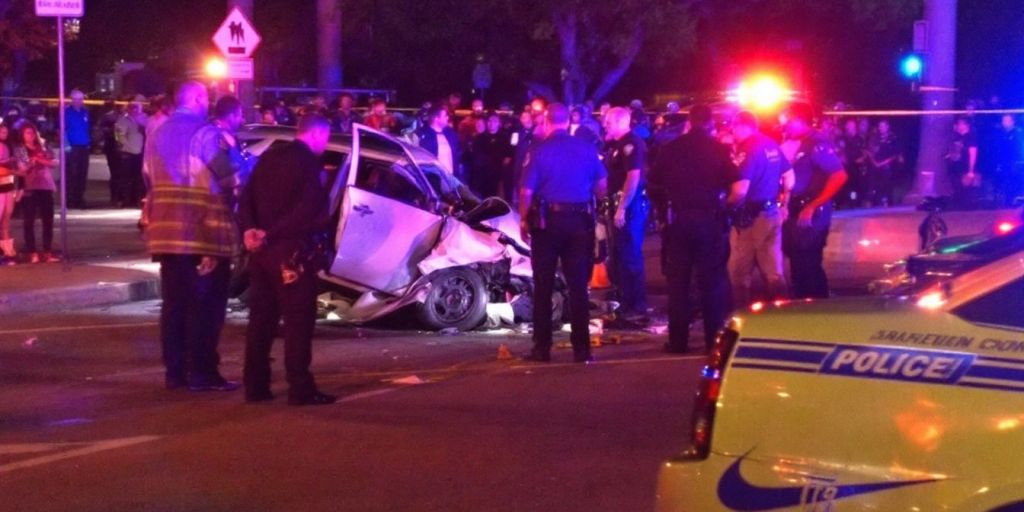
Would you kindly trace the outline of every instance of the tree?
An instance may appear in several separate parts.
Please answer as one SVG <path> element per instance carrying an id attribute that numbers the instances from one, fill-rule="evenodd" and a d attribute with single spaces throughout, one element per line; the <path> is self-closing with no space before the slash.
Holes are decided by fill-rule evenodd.
<path id="1" fill-rule="evenodd" d="M 922 0 L 851 0 L 840 2 L 823 2 L 819 0 L 734 0 L 727 2 L 710 2 L 703 5 L 700 14 L 702 22 L 698 34 L 702 51 L 709 57 L 707 81 L 722 84 L 736 78 L 732 73 L 760 61 L 786 63 L 800 69 L 799 84 L 816 93 L 816 98 L 839 97 L 846 101 L 869 102 L 878 106 L 880 101 L 897 100 L 889 92 L 902 89 L 902 79 L 893 73 L 900 48 L 909 46 L 911 22 L 921 13 Z"/>
<path id="2" fill-rule="evenodd" d="M 18 89 L 23 81 L 28 62 L 32 59 L 41 57 L 44 51 L 55 46 L 54 27 L 35 16 L 32 0 L 0 0 L 0 76 L 10 77 L 3 85 L 4 93 L 8 94 Z"/>
<path id="3" fill-rule="evenodd" d="M 530 78 L 526 83 L 533 90 L 552 99 L 559 97 L 566 103 L 575 104 L 588 100 L 600 101 L 612 91 L 646 48 L 655 59 L 671 59 L 693 47 L 696 18 L 690 9 L 697 3 L 693 0 L 536 0 L 532 1 L 510 0 L 517 6 L 509 10 L 520 10 L 520 19 L 530 20 L 533 25 L 532 38 L 536 41 L 556 41 L 559 49 L 558 60 L 560 67 L 557 74 L 562 87 L 553 87 L 551 76 Z"/>

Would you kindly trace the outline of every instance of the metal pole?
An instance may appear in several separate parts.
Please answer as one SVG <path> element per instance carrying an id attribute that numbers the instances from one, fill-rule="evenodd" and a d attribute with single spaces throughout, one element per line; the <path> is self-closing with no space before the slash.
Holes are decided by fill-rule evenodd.
<path id="1" fill-rule="evenodd" d="M 232 93 L 242 102 L 246 121 L 251 122 L 258 119 L 258 115 L 253 108 L 257 100 L 254 85 L 255 81 L 243 81 L 238 83 L 236 88 Z M 233 7 L 238 7 L 241 12 L 251 20 L 255 20 L 254 11 L 254 0 L 228 0 L 227 5 L 227 12 L 230 12 Z"/>
<path id="2" fill-rule="evenodd" d="M 66 141 L 65 98 L 65 65 L 63 23 L 63 16 L 57 16 L 58 68 L 59 128 L 59 142 L 60 146 L 59 157 L 60 178 L 61 188 L 60 192 L 61 210 L 61 237 L 63 256 L 63 267 L 65 271 L 69 271 L 71 267 L 71 260 L 68 245 L 67 204 L 67 180 L 65 147 Z"/>
<path id="3" fill-rule="evenodd" d="M 957 0 L 925 0 L 924 5 L 925 18 L 928 22 L 927 45 L 922 92 L 922 111 L 948 111 L 953 109 L 956 83 L 956 49 L 957 27 L 956 22 Z M 917 204 L 926 197 L 949 194 L 950 189 L 944 157 L 952 130 L 952 115 L 926 115 L 921 118 L 921 129 L 919 151 L 914 187 L 903 201 L 908 204 Z"/>

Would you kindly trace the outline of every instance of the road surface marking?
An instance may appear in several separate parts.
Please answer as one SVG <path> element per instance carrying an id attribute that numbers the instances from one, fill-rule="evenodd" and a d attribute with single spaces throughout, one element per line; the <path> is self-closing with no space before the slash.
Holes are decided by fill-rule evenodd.
<path id="1" fill-rule="evenodd" d="M 675 362 L 689 360 L 707 359 L 707 355 L 691 355 L 693 356 L 669 357 L 662 357 L 638 359 L 600 360 L 584 365 L 580 363 L 535 363 L 514 365 L 508 368 L 513 370 L 558 368 L 569 367 L 602 366 L 615 365 L 623 365 L 666 362 Z"/>
<path id="2" fill-rule="evenodd" d="M 349 395 L 339 399 L 340 403 L 350 402 L 366 398 L 369 398 L 387 394 L 406 388 L 407 386 L 387 388 L 370 391 Z"/>
<path id="3" fill-rule="evenodd" d="M 159 322 L 142 322 L 140 323 L 126 323 L 77 326 L 31 328 L 8 330 L 0 330 L 0 335 L 11 334 L 32 334 L 52 332 L 77 331 L 86 330 L 99 330 L 123 328 L 154 327 L 159 327 Z"/>
<path id="4" fill-rule="evenodd" d="M 160 439 L 160 436 L 138 436 L 88 443 L 61 443 L 43 444 L 39 443 L 29 444 L 0 445 L 0 454 L 38 453 L 76 446 L 81 447 L 59 453 L 41 456 L 6 464 L 0 465 L 0 474 L 7 473 L 18 470 L 52 463 L 114 449 L 127 447 Z"/>

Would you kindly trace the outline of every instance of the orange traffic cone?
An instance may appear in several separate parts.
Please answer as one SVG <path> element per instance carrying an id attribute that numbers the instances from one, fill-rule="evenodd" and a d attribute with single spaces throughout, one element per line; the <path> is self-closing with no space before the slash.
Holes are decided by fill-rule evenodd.
<path id="1" fill-rule="evenodd" d="M 590 282 L 590 289 L 600 289 L 609 288 L 611 284 L 609 279 L 606 265 L 603 263 L 596 263 L 593 268 L 592 278 Z"/>
<path id="2" fill-rule="evenodd" d="M 506 344 L 502 344 L 498 347 L 497 356 L 497 360 L 510 360 L 514 358 L 509 348 Z"/>

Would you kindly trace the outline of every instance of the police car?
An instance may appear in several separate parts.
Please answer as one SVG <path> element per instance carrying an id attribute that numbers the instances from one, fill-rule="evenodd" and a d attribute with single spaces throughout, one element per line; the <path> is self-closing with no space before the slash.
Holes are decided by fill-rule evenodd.
<path id="1" fill-rule="evenodd" d="M 1024 512 L 1024 253 L 1020 250 L 912 295 L 812 302 L 778 303 L 738 317 L 720 335 L 703 373 L 695 405 L 691 448 L 661 467 L 657 495 L 659 511 L 868 511 L 931 511 Z"/>

